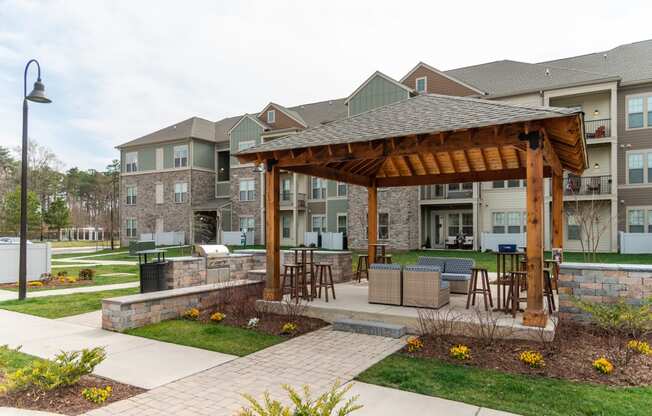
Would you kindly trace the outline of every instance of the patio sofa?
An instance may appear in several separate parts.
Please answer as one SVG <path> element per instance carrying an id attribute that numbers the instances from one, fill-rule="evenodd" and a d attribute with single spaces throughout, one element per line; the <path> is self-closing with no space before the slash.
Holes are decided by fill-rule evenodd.
<path id="1" fill-rule="evenodd" d="M 434 266 L 438 267 L 442 270 L 441 279 L 450 283 L 449 288 L 451 293 L 466 294 L 468 293 L 472 269 L 475 265 L 475 260 L 458 258 L 436 257 L 422 256 L 418 258 L 418 265 L 430 266 Z"/>
<path id="2" fill-rule="evenodd" d="M 375 303 L 393 305 L 402 305 L 402 270 L 400 264 L 382 264 L 374 263 L 369 266 L 368 303 Z"/>
<path id="3" fill-rule="evenodd" d="M 450 295 L 450 283 L 441 279 L 441 269 L 437 266 L 415 265 L 406 265 L 403 270 L 403 306 L 409 306 L 435 308 L 439 308 L 449 303 Z"/>

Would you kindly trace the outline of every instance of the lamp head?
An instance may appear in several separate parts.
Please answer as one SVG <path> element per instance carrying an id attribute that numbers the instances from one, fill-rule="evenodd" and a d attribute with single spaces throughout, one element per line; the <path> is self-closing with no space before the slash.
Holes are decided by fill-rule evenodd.
<path id="1" fill-rule="evenodd" d="M 51 103 L 51 100 L 45 96 L 44 85 L 39 77 L 38 80 L 34 83 L 34 87 L 32 91 L 27 95 L 26 99 L 33 102 L 40 103 Z"/>

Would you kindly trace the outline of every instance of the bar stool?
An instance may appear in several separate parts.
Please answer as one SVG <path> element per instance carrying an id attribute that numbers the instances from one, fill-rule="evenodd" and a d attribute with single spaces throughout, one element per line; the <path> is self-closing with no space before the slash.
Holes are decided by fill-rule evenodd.
<path id="1" fill-rule="evenodd" d="M 554 298 L 553 287 L 551 276 L 551 269 L 544 269 L 544 295 L 547 300 L 549 312 L 551 314 L 556 310 L 556 306 Z"/>
<path id="2" fill-rule="evenodd" d="M 378 263 L 391 264 L 392 264 L 392 254 L 386 254 L 385 255 L 381 255 L 380 254 Z"/>
<path id="3" fill-rule="evenodd" d="M 490 305 L 493 309 L 493 302 L 489 282 L 488 273 L 486 268 L 474 268 L 472 270 L 470 285 L 467 297 L 466 309 L 469 309 L 470 305 L 475 306 L 476 298 L 476 294 L 482 294 L 484 302 L 485 310 L 488 311 Z M 482 283 L 482 288 L 477 287 L 479 275 Z"/>
<path id="4" fill-rule="evenodd" d="M 520 293 L 524 290 L 526 290 L 527 272 L 521 271 L 514 271 L 509 274 L 509 287 L 506 305 L 508 312 L 511 308 L 511 313 L 514 318 L 516 315 L 517 311 L 520 311 L 520 302 L 527 302 L 527 297 L 521 297 Z"/>
<path id="5" fill-rule="evenodd" d="M 303 275 L 302 271 L 303 267 L 303 264 L 287 263 L 283 265 L 284 269 L 282 284 L 282 294 L 284 295 L 289 293 L 292 299 L 293 298 L 299 297 L 299 278 Z"/>
<path id="6" fill-rule="evenodd" d="M 544 260 L 544 264 L 546 268 L 550 268 L 552 272 L 552 286 L 554 290 L 555 288 L 556 293 L 559 294 L 558 282 L 560 270 L 560 267 L 559 262 L 556 261 L 551 259 L 547 259 L 549 260 Z"/>
<path id="7" fill-rule="evenodd" d="M 356 278 L 359 284 L 361 282 L 362 274 L 364 273 L 366 279 L 369 280 L 368 269 L 368 255 L 364 254 L 358 256 L 358 261 L 356 269 Z"/>
<path id="8" fill-rule="evenodd" d="M 321 300 L 322 287 L 324 288 L 325 296 L 325 301 L 328 302 L 329 300 L 328 289 L 331 288 L 332 296 L 334 300 L 336 299 L 332 274 L 331 263 L 316 263 L 315 266 L 316 275 L 318 276 L 317 285 L 316 285 L 319 289 L 317 296 Z M 327 271 L 328 275 L 325 275 Z"/>

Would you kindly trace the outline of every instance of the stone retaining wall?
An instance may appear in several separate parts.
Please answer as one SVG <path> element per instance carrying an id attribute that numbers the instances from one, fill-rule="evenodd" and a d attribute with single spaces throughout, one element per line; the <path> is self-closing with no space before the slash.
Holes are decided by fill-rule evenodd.
<path id="1" fill-rule="evenodd" d="M 615 303 L 624 298 L 629 304 L 640 304 L 643 300 L 652 296 L 652 265 L 631 265 L 576 263 L 563 263 L 560 270 L 559 283 L 559 318 L 586 321 L 589 317 L 574 305 L 573 298 L 596 303 Z"/>
<path id="2" fill-rule="evenodd" d="M 181 317 L 184 312 L 191 308 L 196 308 L 201 311 L 214 309 L 220 303 L 220 293 L 231 289 L 247 291 L 247 295 L 261 298 L 265 282 L 242 280 L 237 280 L 224 283 L 195 286 L 105 299 L 102 302 L 102 328 L 114 331 L 121 331 Z"/>
<path id="3" fill-rule="evenodd" d="M 203 258 L 195 257 L 177 257 L 175 258 L 169 258 L 164 271 L 167 289 L 171 289 L 194 286 L 206 284 L 206 275 L 205 262 Z"/>
<path id="4" fill-rule="evenodd" d="M 333 278 L 334 282 L 344 282 L 352 280 L 353 276 L 352 259 L 352 253 L 349 251 L 334 251 L 318 250 L 313 253 L 315 262 L 320 262 L 330 263 L 332 268 Z M 237 253 L 243 253 L 252 254 L 255 258 L 253 262 L 254 269 L 266 269 L 266 251 L 261 249 L 245 249 L 243 250 L 238 250 Z M 294 262 L 294 252 L 289 250 L 281 250 L 281 273 L 283 273 L 282 265 L 284 264 L 286 257 L 289 262 Z"/>

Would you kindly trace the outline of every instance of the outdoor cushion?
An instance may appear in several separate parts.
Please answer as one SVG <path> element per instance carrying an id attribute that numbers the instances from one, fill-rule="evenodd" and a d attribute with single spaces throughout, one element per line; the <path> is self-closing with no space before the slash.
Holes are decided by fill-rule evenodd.
<path id="1" fill-rule="evenodd" d="M 475 263 L 473 260 L 467 259 L 454 258 L 452 259 L 447 259 L 445 266 L 445 273 L 464 274 L 471 275 L 471 269 L 474 267 Z"/>
<path id="2" fill-rule="evenodd" d="M 470 280 L 470 274 L 450 273 L 442 273 L 442 276 L 441 274 L 443 280 L 454 281 L 466 281 Z"/>
<path id="3" fill-rule="evenodd" d="M 416 264 L 418 265 L 408 265 L 404 266 L 404 272 L 407 271 L 433 272 L 437 272 L 441 273 L 441 268 L 437 266 L 429 265 L 420 265 Z M 440 279 L 440 287 L 442 288 L 446 288 L 449 286 L 448 283 Z"/>
<path id="4" fill-rule="evenodd" d="M 445 262 L 447 261 L 443 258 L 438 257 L 420 256 L 418 259 L 418 265 L 436 266 L 438 267 L 443 271 L 445 267 Z"/>
<path id="5" fill-rule="evenodd" d="M 401 265 L 397 263 L 390 264 L 378 263 L 374 263 L 369 266 L 369 269 L 374 270 L 401 270 Z"/>

